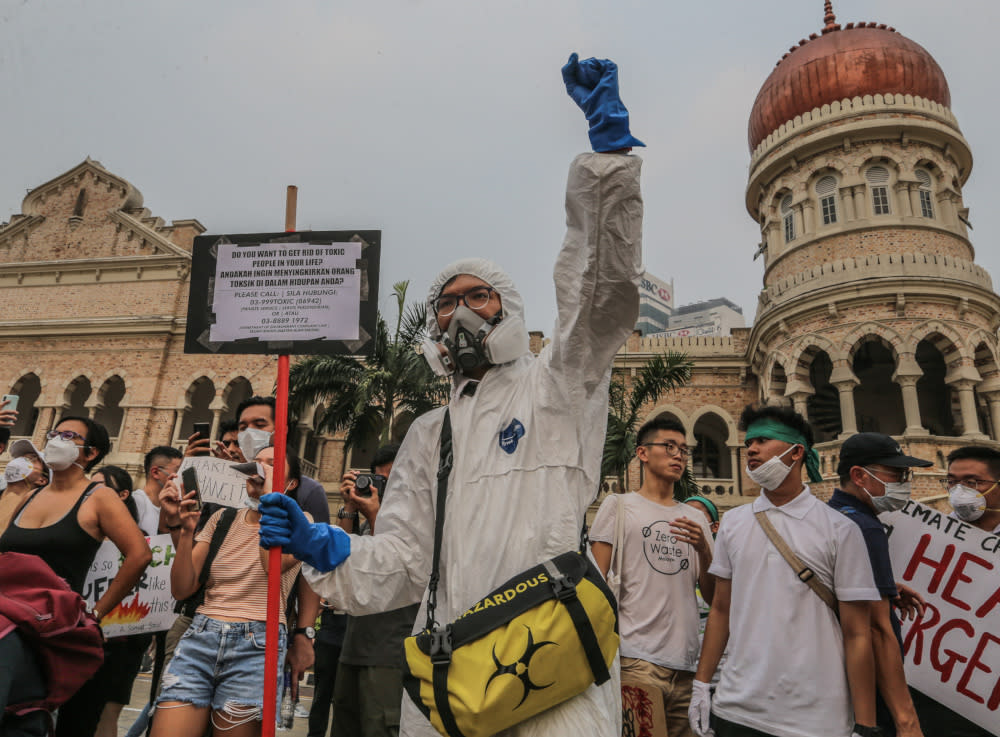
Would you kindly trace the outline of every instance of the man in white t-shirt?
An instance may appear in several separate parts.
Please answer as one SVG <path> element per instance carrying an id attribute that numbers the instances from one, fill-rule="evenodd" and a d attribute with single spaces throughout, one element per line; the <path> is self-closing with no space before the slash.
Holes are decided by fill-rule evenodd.
<path id="1" fill-rule="evenodd" d="M 145 455 L 144 462 L 145 483 L 142 489 L 134 491 L 132 496 L 136 503 L 139 518 L 138 525 L 145 535 L 152 536 L 160 533 L 160 493 L 170 477 L 176 473 L 183 459 L 182 453 L 177 449 L 170 446 L 156 446 Z"/>
<path id="2" fill-rule="evenodd" d="M 622 686 L 639 685 L 647 692 L 661 692 L 669 737 L 686 737 L 692 735 L 687 713 L 699 648 L 699 614 L 696 587 L 698 583 L 707 601 L 711 602 L 715 579 L 707 573 L 712 561 L 712 536 L 706 519 L 698 510 L 674 499 L 674 485 L 682 476 L 689 454 L 685 430 L 678 421 L 659 417 L 643 425 L 638 432 L 636 454 L 645 468 L 644 481 L 638 492 L 608 496 L 600 506 L 590 533 L 595 560 L 606 577 L 611 567 L 618 509 L 624 514 L 622 542 L 621 590 L 619 604 L 619 619 Z"/>
<path id="3" fill-rule="evenodd" d="M 693 729 L 700 736 L 747 737 L 871 737 L 882 734 L 875 725 L 875 676 L 868 603 L 880 600 L 862 533 L 855 522 L 815 498 L 800 477 L 804 465 L 812 482 L 820 480 L 818 456 L 812 446 L 813 432 L 803 417 L 787 407 L 745 408 L 739 424 L 745 435 L 747 474 L 763 491 L 753 503 L 728 511 L 721 521 L 711 571 L 717 580 L 689 710 Z M 799 577 L 767 535 L 755 514 L 762 513 L 807 568 Z M 806 582 L 812 574 L 836 596 L 836 613 Z M 728 642 L 727 657 L 713 698 L 708 685 Z"/>

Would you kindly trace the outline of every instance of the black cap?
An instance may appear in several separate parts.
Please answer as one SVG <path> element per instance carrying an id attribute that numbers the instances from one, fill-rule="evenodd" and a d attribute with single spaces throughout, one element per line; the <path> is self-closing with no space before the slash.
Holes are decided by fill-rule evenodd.
<path id="1" fill-rule="evenodd" d="M 853 466 L 880 465 L 897 468 L 924 467 L 932 466 L 933 462 L 905 455 L 896 441 L 888 435 L 867 432 L 856 434 L 847 439 L 841 447 L 837 474 L 844 477 Z"/>

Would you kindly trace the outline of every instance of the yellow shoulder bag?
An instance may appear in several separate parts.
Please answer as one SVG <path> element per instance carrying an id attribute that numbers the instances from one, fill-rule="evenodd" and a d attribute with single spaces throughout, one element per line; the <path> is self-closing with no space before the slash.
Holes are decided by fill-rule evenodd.
<path id="1" fill-rule="evenodd" d="M 609 670 L 618 650 L 617 603 L 602 575 L 586 554 L 586 524 L 582 530 L 580 550 L 567 552 L 518 574 L 469 608 L 453 622 L 442 627 L 434 619 L 448 478 L 453 463 L 450 419 L 447 411 L 442 425 L 432 574 L 428 586 L 427 622 L 424 630 L 404 641 L 404 685 L 410 697 L 440 734 L 450 737 L 488 737 L 575 696 L 594 683 L 601 684 L 610 678 Z"/>

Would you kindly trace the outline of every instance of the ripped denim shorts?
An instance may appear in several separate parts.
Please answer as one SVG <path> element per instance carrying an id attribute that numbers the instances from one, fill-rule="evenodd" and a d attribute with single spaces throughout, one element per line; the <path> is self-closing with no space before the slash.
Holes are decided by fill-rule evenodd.
<path id="1" fill-rule="evenodd" d="M 173 657 L 162 675 L 162 686 L 157 705 L 167 702 L 185 702 L 197 707 L 209 707 L 213 710 L 245 715 L 247 707 L 255 708 L 260 719 L 264 693 L 265 621 L 236 622 L 220 621 L 196 613 L 191 625 L 179 642 Z M 286 632 L 283 623 L 280 627 L 278 662 L 280 671 L 285 658 L 286 646 Z M 280 713 L 281 687 L 279 682 L 275 715 Z"/>

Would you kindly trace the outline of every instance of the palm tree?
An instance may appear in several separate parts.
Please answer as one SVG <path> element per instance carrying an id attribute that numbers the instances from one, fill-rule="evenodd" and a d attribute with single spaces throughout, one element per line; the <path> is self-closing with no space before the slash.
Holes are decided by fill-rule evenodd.
<path id="1" fill-rule="evenodd" d="M 397 304 L 397 320 L 391 336 L 382 314 L 378 316 L 376 334 L 371 351 L 365 356 L 334 355 L 310 356 L 297 361 L 290 371 L 290 402 L 292 410 L 300 415 L 312 404 L 330 404 L 315 426 L 316 433 L 345 431 L 345 450 L 360 446 L 368 439 L 378 436 L 380 445 L 389 442 L 394 418 L 402 411 L 418 415 L 443 403 L 448 397 L 448 384 L 433 373 L 423 357 L 416 352 L 425 332 L 426 305 L 422 303 L 406 305 L 407 280 L 392 285 Z"/>
<path id="2" fill-rule="evenodd" d="M 641 409 L 648 403 L 656 402 L 661 396 L 684 385 L 690 380 L 693 363 L 686 355 L 672 352 L 655 356 L 639 369 L 630 391 L 622 378 L 612 377 L 609 389 L 609 405 L 606 436 L 601 469 L 602 477 L 615 476 L 619 481 L 619 488 L 625 489 L 628 466 L 635 453 L 637 426 Z M 684 475 L 675 488 L 675 495 L 697 493 L 697 487 L 688 466 Z"/>

